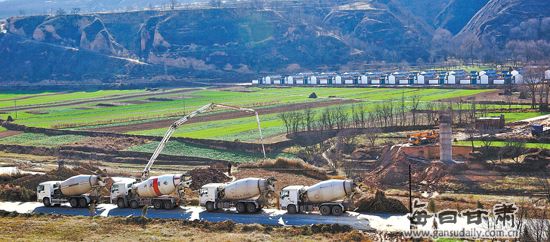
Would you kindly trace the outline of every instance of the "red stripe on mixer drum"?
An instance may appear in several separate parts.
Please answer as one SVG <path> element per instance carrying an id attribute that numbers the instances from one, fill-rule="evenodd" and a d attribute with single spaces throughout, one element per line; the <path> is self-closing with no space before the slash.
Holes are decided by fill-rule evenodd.
<path id="1" fill-rule="evenodd" d="M 159 189 L 158 178 L 154 178 L 153 181 L 153 186 L 154 192 L 155 192 L 157 196 L 161 196 L 162 195 Z"/>

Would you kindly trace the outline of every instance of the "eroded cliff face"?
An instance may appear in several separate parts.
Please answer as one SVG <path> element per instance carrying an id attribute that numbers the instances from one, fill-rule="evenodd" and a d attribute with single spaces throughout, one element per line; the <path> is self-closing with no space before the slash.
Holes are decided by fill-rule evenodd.
<path id="1" fill-rule="evenodd" d="M 469 45 L 480 50 L 484 50 L 488 52 L 496 52 L 505 53 L 512 57 L 519 57 L 529 59 L 537 59 L 544 58 L 550 54 L 550 11 L 550 1 L 528 0 L 490 0 L 468 23 L 454 39 L 463 45 Z"/>

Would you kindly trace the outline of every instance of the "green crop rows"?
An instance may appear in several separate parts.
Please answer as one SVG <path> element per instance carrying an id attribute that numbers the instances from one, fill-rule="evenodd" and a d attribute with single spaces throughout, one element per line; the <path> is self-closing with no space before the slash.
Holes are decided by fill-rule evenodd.
<path id="1" fill-rule="evenodd" d="M 218 149 L 213 149 L 205 147 L 195 145 L 187 144 L 180 142 L 172 141 L 168 142 L 162 154 L 182 156 L 188 156 L 205 158 L 217 160 L 224 160 L 236 162 L 249 162 L 264 158 L 261 153 L 254 154 L 250 153 L 230 151 Z M 159 142 L 151 142 L 149 143 L 131 147 L 127 150 L 132 151 L 147 152 L 152 153 L 158 145 Z M 280 156 L 289 157 L 293 157 L 289 154 L 283 153 L 277 154 L 271 154 L 269 158 L 274 158 Z"/>
<path id="2" fill-rule="evenodd" d="M 67 135 L 49 136 L 44 134 L 34 133 L 23 133 L 16 135 L 7 137 L 0 139 L 0 144 L 20 145 L 29 146 L 55 147 L 61 145 L 73 143 L 81 140 L 87 137 L 84 136 L 74 135 Z"/>
<path id="3" fill-rule="evenodd" d="M 347 99 L 363 102 L 368 110 L 372 110 L 375 103 L 399 101 L 403 95 L 408 103 L 411 96 L 416 95 L 421 97 L 421 101 L 425 103 L 436 100 L 472 95 L 491 90 L 432 89 L 424 89 L 358 88 L 316 88 L 312 87 L 280 88 L 258 88 L 254 87 L 241 91 L 215 90 L 210 89 L 198 90 L 185 93 L 186 98 L 176 100 L 148 102 L 108 107 L 98 107 L 94 104 L 71 105 L 41 109 L 42 113 L 32 112 L 18 112 L 16 123 L 37 127 L 80 129 L 85 128 L 122 125 L 165 119 L 175 119 L 208 103 L 212 102 L 251 108 L 270 107 L 294 103 L 300 103 L 315 102 L 324 100 L 328 101 L 329 97 Z M 186 125 L 174 135 L 181 137 L 203 138 L 229 140 L 256 140 L 258 136 L 255 120 L 252 116 L 242 118 L 205 122 Z M 41 99 L 44 103 L 53 102 L 61 102 L 70 98 L 87 98 L 143 92 L 145 90 L 132 90 L 128 91 L 102 91 L 87 93 L 67 93 L 22 99 L 34 102 Z M 283 123 L 277 118 L 277 114 L 261 115 L 263 132 L 266 137 L 284 133 Z M 148 130 L 142 130 L 130 132 L 136 134 L 162 135 L 166 128 Z M 316 99 L 307 98 L 313 91 L 320 98 Z M 0 118 L 4 118 L 15 113 L 0 114 Z M 351 104 L 342 105 L 349 113 Z M 165 96 L 177 96 L 172 93 Z M 158 97 L 165 97 L 161 93 Z M 13 94 L 17 95 L 29 95 L 27 94 Z"/>

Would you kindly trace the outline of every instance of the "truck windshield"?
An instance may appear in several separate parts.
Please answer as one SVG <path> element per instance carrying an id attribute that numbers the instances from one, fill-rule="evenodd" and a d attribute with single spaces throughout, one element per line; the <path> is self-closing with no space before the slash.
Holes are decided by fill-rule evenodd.
<path id="1" fill-rule="evenodd" d="M 39 185 L 37 189 L 38 192 L 40 192 L 44 191 L 44 185 Z"/>

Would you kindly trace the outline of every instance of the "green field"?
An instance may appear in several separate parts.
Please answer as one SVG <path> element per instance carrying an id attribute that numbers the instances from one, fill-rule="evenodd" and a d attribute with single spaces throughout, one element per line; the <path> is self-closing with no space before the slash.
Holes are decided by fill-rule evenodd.
<path id="1" fill-rule="evenodd" d="M 423 105 L 436 100 L 473 95 L 493 90 L 430 89 L 408 88 L 399 89 L 385 88 L 321 88 L 317 87 L 269 88 L 249 87 L 236 90 L 230 89 L 199 89 L 181 94 L 154 94 L 159 98 L 167 98 L 166 101 L 151 101 L 144 97 L 130 97 L 126 100 L 122 99 L 116 102 L 127 102 L 123 106 L 99 106 L 93 102 L 77 105 L 69 105 L 48 108 L 44 107 L 31 112 L 21 111 L 17 113 L 16 123 L 36 127 L 79 129 L 95 127 L 124 125 L 166 119 L 174 120 L 210 102 L 253 108 L 272 107 L 296 103 L 305 103 L 323 101 L 329 101 L 334 98 L 349 99 L 364 103 L 367 111 L 372 110 L 376 103 L 382 103 L 391 101 L 398 102 L 405 96 L 406 105 L 410 104 L 410 96 L 420 96 Z M 184 137 L 247 141 L 258 139 L 255 120 L 252 116 L 243 118 L 220 120 L 186 125 L 174 135 L 178 137 Z M 92 100 L 112 96 L 117 96 L 145 92 L 145 90 L 129 90 L 125 91 L 108 91 L 65 93 L 56 95 L 38 96 L 19 101 L 27 101 L 28 105 L 50 103 L 57 104 L 76 99 Z M 261 115 L 263 132 L 266 137 L 284 133 L 283 122 L 274 114 Z M 142 130 L 131 132 L 135 134 L 162 135 L 167 127 L 150 130 Z M 339 105 L 344 107 L 346 112 L 350 112 L 352 104 Z M 8 114 L 15 118 L 14 113 L 0 114 L 0 118 L 6 119 Z M 317 99 L 307 98 L 313 91 L 318 95 Z M 323 108 L 317 108 L 317 113 L 321 112 Z M 3 94 L 6 98 L 10 98 L 9 94 Z M 5 105 L 10 105 L 8 101 L 4 101 Z M 30 95 L 28 94 L 12 94 L 16 95 Z"/>
<path id="2" fill-rule="evenodd" d="M 34 133 L 23 133 L 16 135 L 7 137 L 0 139 L 0 144 L 22 145 L 27 146 L 55 147 L 61 145 L 73 143 L 81 140 L 87 137 L 84 136 L 74 135 L 67 135 L 49 136 L 44 134 Z"/>
<path id="3" fill-rule="evenodd" d="M 537 117 L 543 115 L 550 114 L 550 113 L 546 112 L 521 112 L 523 113 L 514 112 L 508 113 L 505 112 L 501 113 L 490 113 L 489 116 L 499 116 L 500 114 L 504 114 L 506 122 L 508 123 L 510 122 L 514 122 L 526 119 Z"/>
<path id="4" fill-rule="evenodd" d="M 175 141 L 170 141 L 172 142 L 168 142 L 165 148 L 162 153 L 163 154 L 181 156 L 189 156 L 205 158 L 212 159 L 224 160 L 236 162 L 250 162 L 258 160 L 263 158 L 263 155 L 260 153 L 252 153 L 238 152 L 216 149 L 212 149 L 204 147 Z M 145 144 L 128 148 L 127 150 L 132 151 L 147 152 L 152 153 L 158 145 L 159 142 L 151 142 L 146 144 Z M 269 158 L 274 158 L 282 156 L 285 157 L 292 157 L 292 155 L 284 153 L 277 153 L 275 154 L 270 154 Z"/>
<path id="5" fill-rule="evenodd" d="M 54 95 L 48 95 L 53 93 L 29 94 L 0 94 L 0 108 L 19 106 L 38 105 L 52 103 L 58 103 L 68 101 L 74 101 L 86 99 L 95 99 L 110 96 L 129 94 L 143 92 L 143 90 L 99 90 L 101 91 L 85 92 L 81 92 L 61 93 Z"/>
<path id="6" fill-rule="evenodd" d="M 550 149 L 550 144 L 542 143 L 526 143 L 525 146 L 527 148 L 537 148 Z M 507 142 L 499 141 L 493 141 L 492 143 L 491 141 L 491 146 L 496 147 L 505 147 Z M 456 142 L 453 143 L 457 145 L 471 146 L 471 141 L 458 141 Z M 483 142 L 481 141 L 474 141 L 474 145 L 476 148 L 481 147 L 483 146 Z"/>

